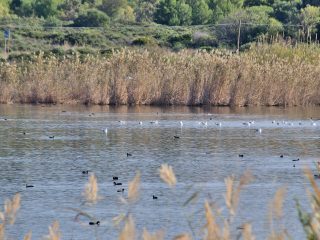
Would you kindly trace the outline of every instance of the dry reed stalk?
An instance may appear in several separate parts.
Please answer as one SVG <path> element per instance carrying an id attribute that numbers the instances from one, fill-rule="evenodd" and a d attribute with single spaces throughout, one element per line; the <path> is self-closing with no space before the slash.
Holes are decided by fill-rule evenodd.
<path id="1" fill-rule="evenodd" d="M 122 230 L 120 234 L 118 239 L 121 240 L 134 240 L 136 239 L 135 232 L 136 232 L 135 225 L 133 219 L 131 215 L 129 215 L 125 222 L 124 228 Z"/>
<path id="2" fill-rule="evenodd" d="M 285 198 L 286 191 L 287 191 L 286 187 L 282 187 L 277 190 L 273 199 L 270 204 L 269 217 L 271 232 L 269 236 L 268 237 L 269 240 L 279 240 L 286 239 L 286 231 L 284 230 L 277 230 L 278 232 L 274 229 L 274 219 L 278 219 L 278 220 L 282 218 L 283 203 Z"/>
<path id="3" fill-rule="evenodd" d="M 1 223 L 0 226 L 0 240 L 4 240 L 5 238 L 5 227 L 4 223 Z"/>
<path id="4" fill-rule="evenodd" d="M 129 202 L 133 202 L 137 200 L 139 195 L 140 184 L 140 180 L 141 176 L 140 172 L 137 172 L 135 177 L 134 178 L 130 183 L 129 181 L 128 190 L 128 198 Z"/>
<path id="5" fill-rule="evenodd" d="M 7 222 L 8 220 L 9 224 L 14 224 L 17 213 L 20 207 L 20 203 L 21 199 L 20 194 L 16 194 L 13 198 L 12 200 L 7 199 L 6 201 L 5 199 L 4 210 L 4 221 Z"/>
<path id="6" fill-rule="evenodd" d="M 220 228 L 217 224 L 215 218 L 212 213 L 210 205 L 207 200 L 206 202 L 205 200 L 205 208 L 206 222 L 207 220 L 206 227 L 206 234 L 204 239 L 207 240 L 212 240 L 221 239 L 221 232 Z"/>
<path id="7" fill-rule="evenodd" d="M 31 240 L 32 236 L 32 232 L 30 230 L 24 237 L 23 239 L 26 240 Z"/>
<path id="8" fill-rule="evenodd" d="M 164 238 L 164 233 L 163 231 L 159 231 L 152 234 L 153 233 L 149 233 L 146 229 L 143 230 L 142 239 L 145 240 L 163 240 Z"/>
<path id="9" fill-rule="evenodd" d="M 53 222 L 51 226 L 49 226 L 49 235 L 46 236 L 46 239 L 49 240 L 60 240 L 61 238 L 61 233 L 59 227 L 59 223 L 60 222 L 57 221 Z"/>
<path id="10" fill-rule="evenodd" d="M 242 234 L 244 240 L 255 240 L 255 238 L 253 234 L 252 233 L 252 228 L 251 224 L 246 223 L 246 224 L 243 225 Z"/>
<path id="11" fill-rule="evenodd" d="M 93 173 L 92 175 L 90 175 L 88 183 L 85 186 L 85 190 L 83 194 L 84 195 L 87 202 L 93 204 L 97 202 L 100 198 L 98 194 L 98 188 L 97 179 Z"/>
<path id="12" fill-rule="evenodd" d="M 236 188 L 233 186 L 235 185 L 234 182 L 235 180 L 233 176 L 229 177 L 228 176 L 225 180 L 226 189 L 225 200 L 226 205 L 229 210 L 231 216 L 234 216 L 238 205 L 240 194 L 241 191 L 243 187 L 251 182 L 253 178 L 251 173 L 248 170 L 246 173 L 242 175 L 238 184 Z"/>
<path id="13" fill-rule="evenodd" d="M 192 239 L 189 234 L 182 234 L 177 236 L 173 239 L 176 240 L 192 240 Z"/>
<path id="14" fill-rule="evenodd" d="M 172 167 L 167 164 L 162 164 L 160 170 L 159 168 L 160 178 L 171 187 L 176 185 L 177 182 L 174 171 L 173 171 Z"/>
<path id="15" fill-rule="evenodd" d="M 283 213 L 282 214 L 283 206 L 283 205 L 287 189 L 286 187 L 282 187 L 277 190 L 271 204 L 270 212 L 274 213 L 274 215 L 277 219 L 281 218 Z"/>
<path id="16" fill-rule="evenodd" d="M 114 53 L 110 58 L 106 59 L 92 56 L 80 61 L 79 57 L 61 60 L 54 57 L 48 58 L 37 56 L 35 62 L 13 63 L 0 63 L 0 103 L 71 103 L 94 104 L 161 104 L 194 105 L 204 104 L 215 105 L 315 105 L 320 104 L 319 96 L 320 88 L 320 68 L 317 64 L 320 60 L 319 50 L 310 46 L 304 46 L 293 48 L 278 43 L 273 45 L 262 45 L 240 55 L 233 55 L 219 51 L 207 52 L 186 50 L 176 53 L 161 49 L 143 50 L 125 49 Z"/>

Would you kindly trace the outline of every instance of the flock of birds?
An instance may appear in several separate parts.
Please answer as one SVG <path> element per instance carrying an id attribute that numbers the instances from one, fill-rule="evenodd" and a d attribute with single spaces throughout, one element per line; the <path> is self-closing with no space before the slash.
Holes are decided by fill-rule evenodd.
<path id="1" fill-rule="evenodd" d="M 271 123 L 278 126 L 282 125 L 283 126 L 293 126 L 295 123 L 287 121 L 279 121 L 273 120 Z M 114 176 L 112 177 L 113 185 L 116 186 L 122 186 L 122 182 L 119 182 L 119 178 L 118 176 Z M 241 123 L 242 125 L 250 128 L 255 125 L 255 121 L 251 120 L 252 121 L 246 121 Z M 138 124 L 140 125 L 147 124 L 158 125 L 160 121 L 156 120 L 155 121 L 151 121 L 145 122 L 139 121 Z M 208 127 L 209 126 L 208 121 L 198 121 L 198 124 L 204 127 Z M 320 119 L 315 120 L 311 118 L 310 119 L 310 125 L 313 126 L 317 126 L 317 121 L 320 120 Z M 220 128 L 223 126 L 223 122 L 214 122 L 213 126 L 216 126 Z M 262 134 L 262 128 L 253 128 L 254 131 L 260 134 Z M 100 221 L 96 221 L 92 222 L 92 221 L 88 223 L 90 224 L 88 225 L 100 225 Z M 125 125 L 128 122 L 121 120 L 117 122 L 121 125 Z M 296 167 L 295 162 L 301 161 L 298 157 L 297 159 L 293 159 L 292 162 L 294 162 L 293 167 Z M 82 173 L 84 175 L 88 175 L 90 171 L 88 170 L 83 170 Z M 119 193 L 124 193 L 125 189 L 121 188 L 116 190 Z M 186 124 L 182 121 L 179 121 L 180 126 L 182 129 L 185 125 Z M 35 186 L 26 183 L 25 187 L 28 188 L 32 188 Z M 174 139 L 180 139 L 180 136 L 177 135 L 173 135 Z M 103 130 L 105 134 L 108 134 L 108 128 L 103 129 Z M 243 159 L 244 155 L 245 154 L 239 154 L 238 157 Z M 152 200 L 153 198 L 155 200 L 159 198 L 155 195 L 152 195 Z M 132 154 L 130 153 L 126 153 L 127 158 L 132 156 Z M 48 136 L 48 138 L 54 140 L 55 136 L 51 135 L 53 136 Z M 313 176 L 320 179 L 320 171 L 319 174 Z M 304 124 L 301 122 L 297 123 L 300 126 Z M 210 121 L 214 119 L 214 117 L 210 117 Z M 280 158 L 284 158 L 284 155 L 280 155 Z M 5 118 L 2 120 L 6 121 L 9 119 Z M 320 162 L 318 162 L 319 170 L 320 168 Z M 88 116 L 90 116 L 94 115 L 94 113 L 92 113 Z M 26 135 L 26 132 L 23 132 L 24 135 Z"/>

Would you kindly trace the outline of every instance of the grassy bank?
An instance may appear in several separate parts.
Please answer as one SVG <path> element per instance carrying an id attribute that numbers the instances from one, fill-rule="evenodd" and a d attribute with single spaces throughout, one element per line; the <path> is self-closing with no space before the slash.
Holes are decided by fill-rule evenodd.
<path id="1" fill-rule="evenodd" d="M 238 55 L 225 51 L 203 51 L 185 50 L 178 52 L 172 52 L 163 48 L 143 49 L 124 49 L 111 52 L 107 55 L 91 55 L 81 56 L 76 53 L 68 57 L 49 56 L 41 54 L 35 55 L 30 59 L 17 62 L 2 62 L 0 68 L 0 103 L 70 103 L 93 104 L 132 104 L 177 105 L 218 105 L 227 106 L 234 105 L 238 106 L 257 105 L 275 106 L 294 105 L 320 105 L 320 68 L 318 64 L 320 57 L 320 51 L 316 45 L 300 45 L 293 47 L 279 42 L 272 45 L 262 45 L 254 46 L 249 50 Z"/>

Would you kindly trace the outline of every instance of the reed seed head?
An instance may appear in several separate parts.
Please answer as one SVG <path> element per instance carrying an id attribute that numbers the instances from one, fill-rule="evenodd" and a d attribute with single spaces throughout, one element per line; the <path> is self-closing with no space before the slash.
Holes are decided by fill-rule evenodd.
<path id="1" fill-rule="evenodd" d="M 161 179 L 171 187 L 176 185 L 177 180 L 176 179 L 175 174 L 172 168 L 172 167 L 167 164 L 162 164 L 160 170 L 159 169 L 160 177 Z"/>

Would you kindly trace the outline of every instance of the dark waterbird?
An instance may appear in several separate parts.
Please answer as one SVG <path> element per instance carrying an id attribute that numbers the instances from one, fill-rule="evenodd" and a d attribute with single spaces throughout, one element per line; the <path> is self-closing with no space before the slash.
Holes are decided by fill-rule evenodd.
<path id="1" fill-rule="evenodd" d="M 153 196 L 152 195 L 153 199 L 158 199 L 158 197 L 154 195 Z"/>
<path id="2" fill-rule="evenodd" d="M 113 180 L 118 180 L 118 177 L 114 176 L 113 175 Z"/>
<path id="3" fill-rule="evenodd" d="M 54 139 L 54 136 L 49 136 L 50 139 Z"/>
<path id="4" fill-rule="evenodd" d="M 280 158 L 283 158 L 284 156 L 285 155 L 280 155 Z"/>
<path id="5" fill-rule="evenodd" d="M 125 189 L 123 187 L 122 189 L 118 189 L 117 192 L 124 192 Z"/>
<path id="6" fill-rule="evenodd" d="M 100 221 L 96 221 L 98 222 L 89 222 L 89 225 L 98 225 L 99 226 L 100 225 Z"/>
<path id="7" fill-rule="evenodd" d="M 241 158 L 243 158 L 245 156 L 242 154 L 237 155 Z"/>
<path id="8" fill-rule="evenodd" d="M 122 185 L 122 183 L 113 182 L 115 186 L 118 185 Z"/>
<path id="9" fill-rule="evenodd" d="M 131 153 L 127 153 L 127 157 L 132 156 L 132 154 Z"/>
<path id="10" fill-rule="evenodd" d="M 299 159 L 294 159 L 291 161 L 299 161 L 301 159 L 297 158 Z"/>
<path id="11" fill-rule="evenodd" d="M 180 137 L 175 135 L 174 138 L 176 139 L 180 139 Z"/>
<path id="12" fill-rule="evenodd" d="M 86 170 L 82 171 L 82 174 L 88 174 L 89 172 L 89 170 Z"/>
<path id="13" fill-rule="evenodd" d="M 35 186 L 26 184 L 26 188 L 31 188 Z"/>

